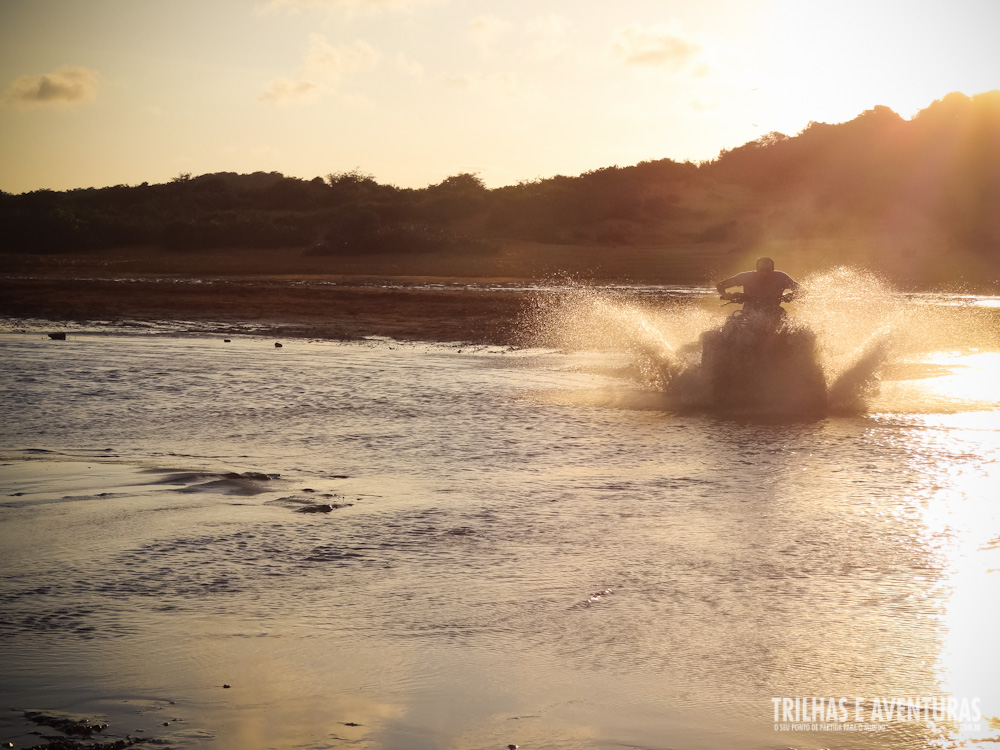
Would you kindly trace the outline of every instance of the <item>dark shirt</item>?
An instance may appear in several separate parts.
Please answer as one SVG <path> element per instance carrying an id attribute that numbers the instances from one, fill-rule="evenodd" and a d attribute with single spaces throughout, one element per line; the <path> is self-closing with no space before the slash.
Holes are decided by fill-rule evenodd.
<path id="1" fill-rule="evenodd" d="M 773 308 L 780 306 L 782 295 L 785 290 L 795 290 L 799 284 L 782 271 L 746 271 L 719 283 L 718 287 L 721 292 L 730 287 L 741 286 L 747 298 L 746 307 L 753 309 Z"/>

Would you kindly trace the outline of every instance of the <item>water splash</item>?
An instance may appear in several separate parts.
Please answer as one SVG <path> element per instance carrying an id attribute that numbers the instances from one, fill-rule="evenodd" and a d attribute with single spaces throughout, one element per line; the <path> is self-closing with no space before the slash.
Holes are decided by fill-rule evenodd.
<path id="1" fill-rule="evenodd" d="M 561 289 L 539 296 L 524 325 L 533 344 L 573 351 L 595 351 L 607 354 L 625 354 L 628 358 L 623 374 L 646 389 L 665 391 L 673 380 L 696 363 L 699 357 L 698 336 L 719 316 L 706 309 L 669 300 L 650 301 L 627 291 L 609 289 L 577 283 L 568 283 Z"/>
<path id="2" fill-rule="evenodd" d="M 822 414 L 829 413 L 858 413 L 872 408 L 887 374 L 898 380 L 903 368 L 931 352 L 958 346 L 973 347 L 996 341 L 997 317 L 993 309 L 921 304 L 870 273 L 840 266 L 805 278 L 780 334 L 803 348 L 798 359 L 771 370 L 758 359 L 748 368 L 734 367 L 737 381 L 757 377 L 753 392 L 770 396 L 756 401 L 748 411 Z M 533 343 L 567 350 L 601 352 L 626 362 L 616 370 L 646 392 L 659 393 L 664 408 L 734 410 L 733 398 L 721 405 L 702 358 L 704 339 L 723 330 L 723 324 L 733 307 L 721 307 L 714 295 L 654 298 L 638 293 L 570 283 L 557 292 L 540 296 L 527 324 Z M 821 372 L 821 403 L 810 397 L 806 371 Z"/>
<path id="3" fill-rule="evenodd" d="M 860 346 L 856 348 L 846 360 L 846 366 L 831 378 L 827 387 L 827 402 L 832 411 L 856 412 L 864 410 L 869 399 L 877 394 L 880 385 L 882 371 L 893 349 L 893 344 L 898 330 L 890 323 L 886 323 L 869 335 Z"/>
<path id="4" fill-rule="evenodd" d="M 909 308 L 904 297 L 877 276 L 847 267 L 839 267 L 805 277 L 793 315 L 803 325 L 817 333 L 817 356 L 826 378 L 828 409 L 837 412 L 862 412 L 879 390 L 883 370 L 890 358 L 901 354 L 907 337 Z"/>

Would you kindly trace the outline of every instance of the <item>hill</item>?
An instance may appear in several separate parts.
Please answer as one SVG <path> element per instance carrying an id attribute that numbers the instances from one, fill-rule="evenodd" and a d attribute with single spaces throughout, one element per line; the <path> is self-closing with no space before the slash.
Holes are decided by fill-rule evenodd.
<path id="1" fill-rule="evenodd" d="M 304 180 L 275 173 L 180 175 L 167 183 L 0 196 L 0 272 L 110 264 L 126 272 L 396 274 L 532 277 L 561 271 L 595 277 L 692 283 L 741 269 L 759 255 L 774 255 L 782 268 L 798 274 L 844 262 L 864 265 L 908 285 L 964 284 L 995 288 L 1000 280 L 1000 90 L 972 96 L 952 93 L 907 120 L 881 106 L 842 124 L 812 123 L 794 137 L 773 132 L 701 164 L 663 160 L 597 169 L 575 177 L 557 176 L 489 190 L 475 174 L 458 174 L 422 189 L 400 189 L 357 171 Z"/>

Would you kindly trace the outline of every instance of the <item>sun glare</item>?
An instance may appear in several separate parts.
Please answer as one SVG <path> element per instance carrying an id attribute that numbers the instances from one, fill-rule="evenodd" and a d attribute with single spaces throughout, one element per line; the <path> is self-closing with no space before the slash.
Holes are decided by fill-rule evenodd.
<path id="1" fill-rule="evenodd" d="M 939 397 L 995 407 L 1000 403 L 1000 352 L 979 352 L 969 354 L 947 353 L 938 354 L 927 360 L 932 364 L 947 368 L 948 372 L 938 377 L 930 378 L 923 383 L 927 390 Z"/>
<path id="2" fill-rule="evenodd" d="M 994 458 L 977 458 L 957 464 L 943 463 L 939 470 L 940 487 L 924 505 L 929 545 L 944 537 L 945 543 L 936 546 L 946 557 L 944 584 L 948 590 L 943 619 L 945 629 L 939 669 L 943 692 L 956 698 L 978 699 L 980 712 L 986 718 L 1000 716 L 1000 694 L 995 677 L 1000 671 L 1000 650 L 994 636 L 996 595 L 1000 589 L 996 579 L 1000 566 L 1000 514 L 994 501 L 998 467 Z M 971 735 L 981 737 L 990 733 L 981 729 Z"/>
<path id="3" fill-rule="evenodd" d="M 907 119 L 946 94 L 957 90 L 969 95 L 996 87 L 996 79 L 984 72 L 988 69 L 953 55 L 943 57 L 940 53 L 946 44 L 969 45 L 971 55 L 978 46 L 978 32 L 956 23 L 956 12 L 926 6 L 916 13 L 912 4 L 894 0 L 877 3 L 849 0 L 837 5 L 788 1 L 775 8 L 769 41 L 758 52 L 767 63 L 765 79 L 760 91 L 767 108 L 757 117 L 768 118 L 767 130 L 778 130 L 792 136 L 811 121 L 835 123 L 851 120 L 862 112 L 882 104 Z M 937 54 L 928 54 L 931 43 Z"/>

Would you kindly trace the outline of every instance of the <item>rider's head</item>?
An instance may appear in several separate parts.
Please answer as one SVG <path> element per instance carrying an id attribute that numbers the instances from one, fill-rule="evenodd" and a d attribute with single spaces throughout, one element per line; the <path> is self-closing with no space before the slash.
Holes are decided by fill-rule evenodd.
<path id="1" fill-rule="evenodd" d="M 774 271 L 774 264 L 773 260 L 767 257 L 762 257 L 756 260 L 756 270 L 759 271 L 770 272 Z"/>

